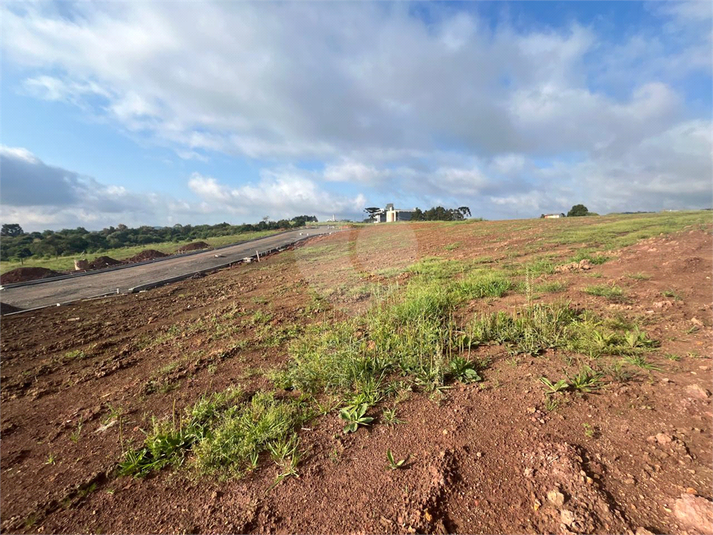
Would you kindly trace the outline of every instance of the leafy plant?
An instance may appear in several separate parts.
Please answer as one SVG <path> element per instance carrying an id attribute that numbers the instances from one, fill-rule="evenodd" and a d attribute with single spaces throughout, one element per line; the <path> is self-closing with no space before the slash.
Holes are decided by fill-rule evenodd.
<path id="1" fill-rule="evenodd" d="M 628 363 L 643 369 L 655 371 L 660 371 L 661 368 L 651 363 L 642 355 L 633 355 L 627 356 L 624 360 Z"/>
<path id="2" fill-rule="evenodd" d="M 600 380 L 601 382 L 601 373 L 593 371 L 590 366 L 583 366 L 577 374 L 572 377 L 568 377 L 571 387 L 580 392 L 588 393 L 598 389 L 601 387 Z"/>
<path id="3" fill-rule="evenodd" d="M 547 394 L 556 394 L 557 392 L 564 391 L 568 389 L 570 385 L 566 380 L 562 379 L 556 382 L 557 383 L 552 383 L 549 379 L 543 376 L 544 377 L 540 377 L 540 381 L 546 386 L 547 390 Z"/>
<path id="4" fill-rule="evenodd" d="M 385 408 L 382 413 L 382 418 L 385 424 L 390 425 L 394 425 L 404 423 L 403 421 L 397 418 L 397 409 L 394 407 L 389 409 Z"/>
<path id="5" fill-rule="evenodd" d="M 343 429 L 344 434 L 356 432 L 359 426 L 368 426 L 373 421 L 372 417 L 364 416 L 369 406 L 365 403 L 363 403 L 358 405 L 345 407 L 341 409 L 339 414 L 341 418 L 347 422 Z"/>
<path id="6" fill-rule="evenodd" d="M 390 469 L 393 470 L 399 469 L 404 467 L 410 456 L 411 455 L 407 455 L 406 458 L 396 461 L 391 450 L 387 449 L 386 455 L 388 463 Z"/>
<path id="7" fill-rule="evenodd" d="M 449 375 L 455 379 L 465 383 L 469 383 L 482 381 L 482 377 L 479 375 L 476 363 L 461 356 L 456 356 L 449 362 Z"/>

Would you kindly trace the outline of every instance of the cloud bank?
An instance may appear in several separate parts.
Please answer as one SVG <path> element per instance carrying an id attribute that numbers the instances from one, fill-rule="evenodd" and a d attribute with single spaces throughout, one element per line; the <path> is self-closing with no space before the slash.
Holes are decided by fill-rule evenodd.
<path id="1" fill-rule="evenodd" d="M 224 214 L 253 215 L 283 211 L 358 214 L 360 205 L 392 200 L 402 205 L 467 204 L 486 217 L 536 216 L 545 211 L 562 211 L 582 200 L 598 211 L 704 207 L 711 203 L 711 125 L 709 104 L 701 103 L 711 91 L 711 6 L 706 2 L 650 3 L 651 23 L 628 27 L 614 35 L 593 23 L 519 25 L 503 8 L 495 23 L 473 8 L 403 3 L 148 3 L 6 4 L 2 7 L 5 59 L 27 72 L 19 90 L 40 99 L 63 102 L 150 143 L 171 148 L 179 157 L 209 161 L 217 155 L 256 162 L 260 179 L 249 183 L 237 176 L 183 176 L 196 198 L 188 201 L 192 211 L 218 205 Z M 45 166 L 42 172 L 58 187 L 57 205 L 86 198 L 91 190 L 114 211 L 132 194 L 108 189 L 65 171 Z M 3 204 L 42 206 L 47 213 L 51 198 L 3 185 Z M 141 210 L 158 210 L 157 205 L 142 203 Z"/>

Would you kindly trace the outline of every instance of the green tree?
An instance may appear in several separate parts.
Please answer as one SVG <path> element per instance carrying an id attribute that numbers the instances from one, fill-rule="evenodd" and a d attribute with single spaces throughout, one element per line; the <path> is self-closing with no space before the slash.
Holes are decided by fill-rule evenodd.
<path id="1" fill-rule="evenodd" d="M 19 224 L 3 224 L 0 233 L 1 236 L 12 237 L 19 236 L 25 233 Z"/>
<path id="2" fill-rule="evenodd" d="M 588 208 L 582 204 L 578 204 L 573 206 L 570 210 L 566 216 L 571 217 L 588 216 L 589 212 Z"/>

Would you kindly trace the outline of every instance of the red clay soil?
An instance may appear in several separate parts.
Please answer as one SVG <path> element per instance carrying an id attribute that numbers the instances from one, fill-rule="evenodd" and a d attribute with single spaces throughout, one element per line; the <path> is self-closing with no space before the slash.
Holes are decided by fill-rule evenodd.
<path id="1" fill-rule="evenodd" d="M 125 260 L 125 262 L 133 263 L 146 261 L 155 259 L 162 258 L 169 256 L 169 255 L 156 250 L 151 249 L 147 249 Z"/>
<path id="2" fill-rule="evenodd" d="M 211 247 L 208 243 L 200 241 L 202 242 L 194 242 L 183 246 L 178 249 L 176 253 L 181 253 L 193 251 L 210 248 Z"/>
<path id="3" fill-rule="evenodd" d="M 381 406 L 371 409 L 372 425 L 346 436 L 335 410 L 301 429 L 299 477 L 288 477 L 273 487 L 279 469 L 263 454 L 259 467 L 243 479 L 222 481 L 198 477 L 187 467 L 167 468 L 144 479 L 117 476 L 114 469 L 124 450 L 140 445 L 153 418 L 167 418 L 206 394 L 239 384 L 247 393 L 273 387 L 264 372 L 286 364 L 290 339 L 276 345 L 263 343 L 261 331 L 249 318 L 266 318 L 267 333 L 345 318 L 369 301 L 351 282 L 320 299 L 308 274 L 317 271 L 342 283 L 354 263 L 346 254 L 313 261 L 308 251 L 349 251 L 357 236 L 352 231 L 318 238 L 303 248 L 147 292 L 85 302 L 4 318 L 2 328 L 0 503 L 2 532 L 36 533 L 546 533 L 707 533 L 704 522 L 713 492 L 713 413 L 711 395 L 713 243 L 709 228 L 650 239 L 614 253 L 614 259 L 583 272 L 554 273 L 532 283 L 558 282 L 565 288 L 561 293 L 534 296 L 542 302 L 565 300 L 602 316 L 637 322 L 662 348 L 646 356 L 653 369 L 625 368 L 636 375 L 626 381 L 610 381 L 597 393 L 563 394 L 556 410 L 546 410 L 540 377 L 558 378 L 577 370 L 583 357 L 558 350 L 536 357 L 514 357 L 501 345 L 481 347 L 476 355 L 492 359 L 481 383 L 454 386 L 439 397 L 416 391 L 398 405 L 398 425 L 385 425 Z M 514 232 L 515 223 L 491 222 L 447 228 L 423 224 L 414 225 L 419 257 L 435 255 L 518 263 L 518 251 L 545 235 L 547 224 L 533 222 L 531 231 Z M 512 293 L 500 299 L 478 299 L 468 305 L 470 314 L 513 309 L 527 303 L 524 294 Z M 591 284 L 613 284 L 624 288 L 626 299 L 615 302 L 582 291 Z M 572 257 L 575 246 L 542 245 L 541 253 L 553 253 L 561 263 Z M 400 257 L 387 247 L 379 258 L 379 269 L 398 263 Z M 388 470 L 385 451 L 408 461 L 401 470 Z M 412 275 L 403 272 L 392 281 L 401 284 Z M 446 250 L 456 239 L 466 245 Z M 369 230 L 382 238 L 389 230 Z"/>
<path id="4" fill-rule="evenodd" d="M 121 265 L 123 262 L 112 258 L 108 256 L 99 256 L 89 263 L 89 269 L 93 269 L 92 270 Z"/>
<path id="5" fill-rule="evenodd" d="M 4 284 L 24 282 L 61 275 L 61 273 L 46 268 L 38 267 L 20 267 L 5 273 L 0 276 L 0 283 Z"/>

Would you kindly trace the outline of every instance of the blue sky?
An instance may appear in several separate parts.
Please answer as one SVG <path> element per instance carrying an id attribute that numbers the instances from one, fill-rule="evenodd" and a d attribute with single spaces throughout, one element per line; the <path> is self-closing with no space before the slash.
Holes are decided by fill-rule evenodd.
<path id="1" fill-rule="evenodd" d="M 597 212 L 711 207 L 711 3 L 696 0 L 687 2 L 548 2 L 340 3 L 8 2 L 2 4 L 0 199 L 3 222 L 19 222 L 25 229 L 151 224 L 245 222 L 304 214 L 360 218 L 363 207 L 395 202 L 399 207 L 470 206 L 474 216 L 489 218 L 536 217 L 545 212 L 562 212 L 580 201 Z"/>

